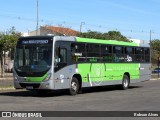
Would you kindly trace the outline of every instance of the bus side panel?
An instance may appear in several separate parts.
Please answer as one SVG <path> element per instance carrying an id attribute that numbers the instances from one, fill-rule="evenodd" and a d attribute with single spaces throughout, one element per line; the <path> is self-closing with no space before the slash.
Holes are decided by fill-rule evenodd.
<path id="1" fill-rule="evenodd" d="M 122 80 L 124 73 L 129 73 L 131 81 L 132 80 L 139 79 L 139 69 L 138 71 L 139 67 L 139 64 L 135 64 L 131 63 L 126 64 L 120 63 L 121 64 L 116 63 L 108 64 L 110 63 L 106 64 L 106 72 L 107 80 Z"/>
<path id="2" fill-rule="evenodd" d="M 81 75 L 82 79 L 82 85 L 83 87 L 98 86 L 103 84 L 103 80 L 104 81 L 106 80 L 105 69 L 106 68 L 104 63 L 89 63 L 87 64 L 78 64 L 78 73 Z"/>
<path id="3" fill-rule="evenodd" d="M 86 64 L 84 63 L 82 64 L 78 64 L 78 71 L 77 71 L 81 76 L 82 80 L 82 84 L 83 83 L 89 82 L 88 78 L 91 76 L 89 76 L 91 64 L 87 63 Z"/>
<path id="4" fill-rule="evenodd" d="M 54 88 L 57 89 L 65 89 L 70 88 L 71 84 L 70 86 L 71 80 L 74 74 L 76 74 L 76 65 L 69 65 L 71 66 L 67 66 L 61 69 L 54 74 Z"/>
<path id="5" fill-rule="evenodd" d="M 78 64 L 78 71 L 82 78 L 82 82 L 83 82 L 82 86 L 84 87 L 93 86 L 112 85 L 117 84 L 121 84 L 122 82 L 123 77 L 124 73 L 129 73 L 131 82 L 138 82 L 138 81 L 140 77 L 139 64 L 137 63 L 130 63 L 126 64 L 120 63 L 106 63 L 108 64 L 100 63 L 92 63 L 88 64 Z"/>
<path id="6" fill-rule="evenodd" d="M 139 80 L 141 81 L 150 80 L 151 76 L 151 70 L 150 72 L 151 65 L 146 63 L 145 65 L 145 63 L 141 63 L 140 66 L 140 79 Z"/>

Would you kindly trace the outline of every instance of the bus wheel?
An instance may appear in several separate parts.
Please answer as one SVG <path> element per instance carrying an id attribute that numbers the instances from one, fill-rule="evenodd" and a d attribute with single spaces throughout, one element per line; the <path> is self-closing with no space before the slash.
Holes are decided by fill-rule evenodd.
<path id="1" fill-rule="evenodd" d="M 71 82 L 71 86 L 69 90 L 69 94 L 72 95 L 76 95 L 78 93 L 79 89 L 80 86 L 78 81 L 77 78 L 73 77 Z"/>
<path id="2" fill-rule="evenodd" d="M 129 78 L 126 74 L 125 76 L 124 74 L 122 82 L 121 89 L 124 90 L 128 89 L 130 81 L 129 83 Z"/>

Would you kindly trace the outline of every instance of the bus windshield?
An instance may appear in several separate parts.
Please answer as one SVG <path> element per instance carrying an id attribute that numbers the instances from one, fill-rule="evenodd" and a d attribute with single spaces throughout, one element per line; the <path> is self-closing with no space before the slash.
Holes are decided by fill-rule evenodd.
<path id="1" fill-rule="evenodd" d="M 52 46 L 48 44 L 46 45 L 41 45 L 37 44 L 35 45 L 17 45 L 16 50 L 15 61 L 14 66 L 16 71 L 18 75 L 24 77 L 31 76 L 38 77 L 42 76 L 51 68 L 52 58 Z"/>

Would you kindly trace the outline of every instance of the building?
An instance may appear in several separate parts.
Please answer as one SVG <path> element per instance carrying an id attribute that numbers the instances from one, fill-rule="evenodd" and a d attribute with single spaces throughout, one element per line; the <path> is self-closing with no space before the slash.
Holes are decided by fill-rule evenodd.
<path id="1" fill-rule="evenodd" d="M 137 39 L 129 39 L 130 41 L 140 44 L 149 44 L 150 41 Z"/>
<path id="2" fill-rule="evenodd" d="M 50 26 L 42 26 L 36 31 L 37 30 L 29 32 L 28 31 L 28 36 L 43 35 L 51 34 L 56 35 L 71 36 L 76 36 L 80 33 L 77 31 L 73 30 L 69 28 L 60 27 Z M 26 34 L 25 35 L 26 37 Z"/>

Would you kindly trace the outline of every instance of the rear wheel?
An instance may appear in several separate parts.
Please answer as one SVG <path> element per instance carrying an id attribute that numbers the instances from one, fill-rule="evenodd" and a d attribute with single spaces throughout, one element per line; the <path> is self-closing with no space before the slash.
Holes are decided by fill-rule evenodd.
<path id="1" fill-rule="evenodd" d="M 78 81 L 77 78 L 73 77 L 71 83 L 71 85 L 69 91 L 70 96 L 71 95 L 75 95 L 79 92 L 80 86 Z"/>
<path id="2" fill-rule="evenodd" d="M 128 89 L 130 82 L 129 78 L 126 74 L 125 76 L 124 74 L 122 82 L 121 89 L 124 90 Z"/>

